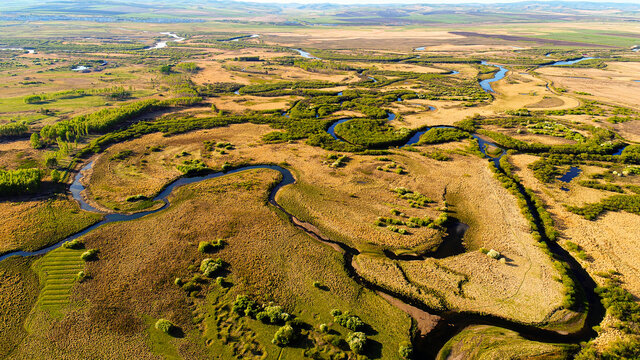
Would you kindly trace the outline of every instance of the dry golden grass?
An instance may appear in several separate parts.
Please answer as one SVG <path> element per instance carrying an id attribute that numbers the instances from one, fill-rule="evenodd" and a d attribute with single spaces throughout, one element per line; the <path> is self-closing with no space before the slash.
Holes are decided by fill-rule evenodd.
<path id="1" fill-rule="evenodd" d="M 526 108 L 536 109 L 545 108 L 543 109 L 560 107 L 565 104 L 564 103 L 562 99 L 555 97 L 548 96 L 539 101 L 538 102 L 526 105 Z"/>
<path id="2" fill-rule="evenodd" d="M 27 334 L 24 328 L 24 321 L 36 300 L 38 295 L 38 280 L 36 275 L 30 268 L 33 259 L 27 258 L 13 257 L 0 262 L 0 301 L 0 357 L 6 358 Z"/>
<path id="3" fill-rule="evenodd" d="M 538 247 L 529 233 L 528 222 L 521 216 L 514 197 L 501 187 L 483 161 L 475 157 L 454 155 L 454 161 L 438 162 L 410 152 L 401 152 L 388 158 L 404 166 L 409 175 L 403 175 L 375 170 L 386 163 L 371 157 L 352 155 L 344 168 L 332 168 L 323 163 L 326 158 L 326 151 L 300 144 L 258 145 L 260 133 L 269 128 L 245 124 L 164 138 L 158 135 L 151 135 L 113 147 L 96 164 L 96 170 L 103 174 L 100 179 L 92 177 L 89 189 L 100 188 L 104 197 L 124 177 L 124 172 L 109 170 L 108 154 L 127 148 L 136 149 L 152 144 L 169 144 L 164 151 L 170 154 L 199 147 L 204 138 L 231 141 L 237 148 L 220 159 L 234 163 L 250 162 L 254 163 L 285 162 L 293 168 L 297 183 L 280 191 L 276 200 L 300 218 L 314 224 L 327 236 L 350 244 L 362 250 L 388 247 L 402 249 L 428 249 L 441 242 L 439 233 L 428 228 L 410 229 L 411 235 L 401 235 L 374 225 L 378 216 L 391 216 L 390 209 L 396 208 L 410 217 L 427 215 L 433 218 L 438 216 L 446 187 L 448 201 L 457 217 L 471 226 L 464 240 L 471 249 L 482 247 L 497 249 L 508 258 L 507 264 L 502 264 L 476 251 L 440 260 L 411 263 L 405 270 L 410 278 L 417 284 L 428 278 L 432 288 L 438 289 L 453 309 L 484 312 L 529 323 L 542 322 L 558 308 L 562 297 L 562 285 L 554 280 L 557 274 L 549 259 Z M 413 209 L 391 191 L 397 187 L 404 187 L 424 194 L 437 202 L 422 209 Z M 144 167 L 130 166 L 144 175 L 129 178 L 126 182 L 131 182 L 160 173 L 162 169 L 152 170 L 156 162 L 167 161 L 173 156 L 158 155 Z M 450 273 L 468 277 L 469 281 L 463 285 L 463 294 L 451 285 Z M 157 179 L 152 181 L 136 181 L 148 189 L 162 188 L 161 176 L 154 175 Z M 397 282 L 402 280 L 389 275 L 385 281 Z M 164 183 L 171 178 L 165 169 Z M 443 145 L 444 150 L 452 145 Z"/>
<path id="4" fill-rule="evenodd" d="M 499 360 L 506 359 L 519 360 L 529 359 L 542 360 L 563 359 L 570 355 L 571 349 L 565 346 L 533 341 L 525 339 L 516 332 L 496 327 L 484 325 L 468 326 L 446 343 L 438 355 L 437 360 L 465 360 L 469 359 L 480 360 Z"/>
<path id="5" fill-rule="evenodd" d="M 638 75 L 640 72 L 640 62 L 612 62 L 604 69 L 580 68 L 544 67 L 537 71 L 544 77 L 554 82 L 554 86 L 565 88 L 571 91 L 587 92 L 593 95 L 587 98 L 613 103 L 638 109 L 638 105 L 640 102 L 640 83 L 632 81 L 639 80 Z"/>
<path id="6" fill-rule="evenodd" d="M 192 358 L 213 356 L 200 339 L 192 320 L 192 304 L 204 305 L 204 298 L 189 299 L 185 293 L 173 284 L 174 277 L 190 278 L 194 273 L 188 266 L 198 264 L 206 255 L 197 252 L 198 241 L 224 238 L 228 245 L 216 254 L 228 264 L 233 294 L 247 293 L 262 303 L 272 301 L 313 326 L 330 321 L 329 309 L 336 308 L 353 311 L 378 332 L 370 337 L 382 345 L 380 358 L 395 358 L 398 343 L 408 337 L 410 323 L 407 316 L 371 291 L 365 290 L 347 277 L 342 265 L 342 255 L 325 245 L 319 243 L 291 225 L 265 204 L 267 189 L 280 175 L 272 170 L 253 170 L 178 188 L 171 198 L 171 208 L 136 221 L 110 224 L 83 237 L 87 247 L 100 249 L 97 261 L 88 264 L 85 272 L 92 277 L 76 287 L 73 303 L 60 319 L 52 319 L 41 313 L 32 314 L 29 323 L 30 334 L 14 354 L 16 359 L 29 358 L 157 358 L 147 343 L 147 323 L 143 317 L 170 319 L 185 332 L 187 338 L 168 340 L 181 357 Z M 264 345 L 271 359 L 278 351 L 269 341 Z M 323 292 L 310 285 L 317 279 L 330 289 Z M 270 339 L 276 328 L 267 328 L 267 333 L 259 334 L 258 340 Z"/>
<path id="7" fill-rule="evenodd" d="M 430 259 L 423 261 L 397 262 L 407 276 L 401 279 L 383 276 L 384 285 L 398 287 L 397 282 L 403 282 L 406 291 L 414 287 L 420 288 L 422 293 L 439 293 L 451 309 L 487 313 L 526 323 L 541 323 L 551 318 L 559 307 L 563 297 L 563 287 L 555 279 L 558 275 L 550 260 L 537 246 L 529 231 L 529 226 L 521 214 L 514 197 L 499 185 L 483 162 L 477 158 L 466 162 L 452 161 L 458 165 L 441 173 L 436 173 L 447 180 L 447 201 L 454 206 L 455 216 L 470 226 L 465 236 L 465 242 L 469 248 L 474 249 L 481 247 L 492 248 L 502 253 L 508 262 L 504 264 L 490 258 L 478 251 L 473 251 L 439 260 Z M 376 272 L 363 269 L 363 275 L 367 277 Z"/>
<path id="8" fill-rule="evenodd" d="M 12 202 L 6 201 L 0 203 L 0 253 L 19 250 L 33 251 L 58 242 L 71 235 L 78 232 L 99 220 L 101 216 L 97 214 L 82 211 L 77 203 L 70 198 L 60 195 L 48 199 L 19 202 Z"/>

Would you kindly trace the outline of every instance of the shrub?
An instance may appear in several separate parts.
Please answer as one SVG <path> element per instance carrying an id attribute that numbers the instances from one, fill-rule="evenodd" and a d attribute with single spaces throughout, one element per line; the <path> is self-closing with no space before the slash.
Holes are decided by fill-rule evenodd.
<path id="1" fill-rule="evenodd" d="M 38 149 L 42 147 L 42 144 L 40 136 L 38 133 L 33 133 L 30 137 L 30 142 L 31 146 L 35 149 Z"/>
<path id="2" fill-rule="evenodd" d="M 89 249 L 82 254 L 81 257 L 82 260 L 87 261 L 95 260 L 99 251 L 96 249 Z"/>
<path id="3" fill-rule="evenodd" d="M 61 177 L 61 175 L 59 171 L 55 169 L 53 169 L 50 174 L 52 182 L 57 183 L 60 181 Z"/>
<path id="4" fill-rule="evenodd" d="M 486 253 L 488 257 L 495 259 L 497 259 L 502 255 L 499 252 L 493 249 L 491 249 Z"/>
<path id="5" fill-rule="evenodd" d="M 86 279 L 86 275 L 84 271 L 80 271 L 76 274 L 76 278 L 75 278 L 77 282 L 82 282 Z"/>
<path id="6" fill-rule="evenodd" d="M 216 259 L 207 258 L 201 261 L 200 270 L 204 276 L 209 277 L 213 277 L 214 273 L 220 269 L 222 268 L 223 264 L 221 260 L 219 259 L 220 258 Z"/>
<path id="7" fill-rule="evenodd" d="M 346 339 L 348 344 L 350 348 L 354 353 L 358 354 L 362 353 L 367 341 L 367 338 L 365 334 L 361 332 L 356 332 L 349 334 Z"/>
<path id="8" fill-rule="evenodd" d="M 39 95 L 29 95 L 24 98 L 24 102 L 27 104 L 37 104 L 42 102 L 46 100 L 45 99 L 43 96 Z"/>
<path id="9" fill-rule="evenodd" d="M 319 327 L 320 332 L 325 333 L 326 333 L 330 330 L 329 329 L 328 325 L 323 323 L 324 324 L 320 324 Z"/>
<path id="10" fill-rule="evenodd" d="M 295 337 L 295 331 L 293 327 L 289 325 L 285 325 L 277 330 L 272 341 L 273 344 L 283 347 L 291 344 Z"/>
<path id="11" fill-rule="evenodd" d="M 402 359 L 409 359 L 412 357 L 413 353 L 413 348 L 411 343 L 409 342 L 401 342 L 399 346 L 399 355 L 400 355 Z"/>
<path id="12" fill-rule="evenodd" d="M 80 249 L 84 247 L 84 244 L 77 239 L 75 239 L 70 241 L 69 241 L 62 244 L 62 247 L 66 249 Z"/>
<path id="13" fill-rule="evenodd" d="M 182 289 L 188 293 L 191 293 L 195 291 L 199 291 L 200 290 L 200 286 L 195 282 L 194 281 L 191 281 L 187 282 L 182 285 Z"/>
<path id="14" fill-rule="evenodd" d="M 256 318 L 261 321 L 267 323 L 275 324 L 285 322 L 290 319 L 290 315 L 282 310 L 282 307 L 278 306 L 266 306 L 264 310 L 256 314 Z"/>
<path id="15" fill-rule="evenodd" d="M 159 319 L 155 324 L 155 328 L 167 334 L 168 334 L 173 331 L 175 326 L 171 321 L 164 319 Z"/>
<path id="16" fill-rule="evenodd" d="M 354 331 L 357 331 L 364 328 L 365 324 L 359 317 L 355 315 L 351 315 L 347 312 L 334 315 L 334 322 L 335 322 L 344 327 Z"/>
<path id="17" fill-rule="evenodd" d="M 223 239 L 217 239 L 219 240 L 211 241 L 204 241 L 200 242 L 198 247 L 198 251 L 202 253 L 209 253 L 214 252 L 223 248 L 226 243 Z"/>
<path id="18" fill-rule="evenodd" d="M 252 300 L 246 295 L 238 295 L 233 305 L 232 310 L 240 315 L 250 316 L 250 317 L 255 315 L 258 309 L 256 302 Z"/>
<path id="19" fill-rule="evenodd" d="M 183 280 L 179 277 L 177 277 L 176 279 L 175 277 L 174 284 L 177 286 L 182 286 L 183 284 Z"/>
<path id="20" fill-rule="evenodd" d="M 202 173 L 207 171 L 209 169 L 201 160 L 197 159 L 191 160 L 184 160 L 182 164 L 176 166 L 179 171 L 186 175 L 194 175 Z"/>

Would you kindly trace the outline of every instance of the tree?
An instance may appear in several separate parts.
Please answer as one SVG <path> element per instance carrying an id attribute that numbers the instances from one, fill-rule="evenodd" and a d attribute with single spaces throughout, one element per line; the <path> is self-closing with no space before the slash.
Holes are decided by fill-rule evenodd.
<path id="1" fill-rule="evenodd" d="M 40 149 L 42 146 L 42 144 L 40 136 L 38 133 L 33 133 L 30 138 L 30 142 L 31 146 L 35 149 Z"/>
<path id="2" fill-rule="evenodd" d="M 291 344 L 295 337 L 295 331 L 293 327 L 289 325 L 284 325 L 276 332 L 272 341 L 273 344 L 283 347 Z"/>
<path id="3" fill-rule="evenodd" d="M 347 344 L 348 342 L 350 348 L 354 353 L 359 354 L 362 352 L 366 344 L 367 340 L 367 338 L 365 334 L 361 332 L 356 332 L 349 334 L 347 337 Z"/>

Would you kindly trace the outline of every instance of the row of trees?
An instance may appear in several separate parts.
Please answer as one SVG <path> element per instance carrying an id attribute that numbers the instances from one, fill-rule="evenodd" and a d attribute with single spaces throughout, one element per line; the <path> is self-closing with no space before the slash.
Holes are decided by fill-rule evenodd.
<path id="1" fill-rule="evenodd" d="M 32 193 L 38 190 L 40 186 L 43 174 L 41 170 L 37 169 L 21 169 L 17 170 L 9 170 L 11 171 L 0 170 L 0 196 L 12 196 Z"/>

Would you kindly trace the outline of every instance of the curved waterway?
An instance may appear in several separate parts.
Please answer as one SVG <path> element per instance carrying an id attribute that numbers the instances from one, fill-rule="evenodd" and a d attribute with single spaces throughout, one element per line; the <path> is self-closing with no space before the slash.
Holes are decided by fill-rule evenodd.
<path id="1" fill-rule="evenodd" d="M 185 40 L 185 38 L 183 38 L 174 33 L 168 32 L 162 32 L 161 35 L 165 35 L 171 37 L 172 37 L 174 42 L 181 42 Z M 148 47 L 147 50 L 159 49 L 164 48 L 168 46 L 168 41 L 160 41 L 157 43 L 152 47 Z"/>
<path id="2" fill-rule="evenodd" d="M 506 152 L 506 151 L 496 144 L 476 134 L 472 134 L 472 138 L 478 141 L 479 149 L 485 157 L 485 158 L 489 159 L 494 163 L 496 167 L 500 169 L 499 161 Z M 404 147 L 414 145 L 418 143 L 420 139 L 420 137 L 428 131 L 433 128 L 452 129 L 457 129 L 453 126 L 440 125 L 426 128 L 413 134 L 411 138 L 403 145 L 400 147 Z M 486 151 L 492 148 L 494 148 L 497 150 L 495 155 L 489 153 Z"/>
<path id="3" fill-rule="evenodd" d="M 490 84 L 499 80 L 503 79 L 508 71 L 509 70 L 499 65 L 490 64 L 485 61 L 481 61 L 481 64 L 484 65 L 493 66 L 499 68 L 498 72 L 495 73 L 493 77 L 489 79 L 481 80 L 479 83 L 482 89 L 489 93 L 493 93 L 495 92 Z"/>
<path id="4" fill-rule="evenodd" d="M 546 65 L 542 65 L 545 66 L 553 66 L 572 65 L 586 60 L 599 59 L 595 57 L 580 57 L 582 58 L 573 59 L 569 60 L 559 61 Z"/>

